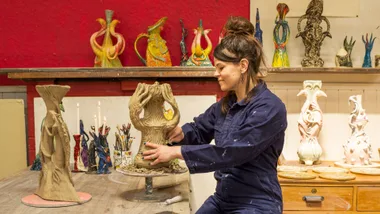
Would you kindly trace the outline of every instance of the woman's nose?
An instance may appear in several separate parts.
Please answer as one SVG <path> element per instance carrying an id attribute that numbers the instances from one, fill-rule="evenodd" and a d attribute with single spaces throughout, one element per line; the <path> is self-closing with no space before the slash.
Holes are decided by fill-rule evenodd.
<path id="1" fill-rule="evenodd" d="M 218 78 L 220 75 L 220 73 L 216 70 L 215 69 L 214 76 L 214 77 Z"/>

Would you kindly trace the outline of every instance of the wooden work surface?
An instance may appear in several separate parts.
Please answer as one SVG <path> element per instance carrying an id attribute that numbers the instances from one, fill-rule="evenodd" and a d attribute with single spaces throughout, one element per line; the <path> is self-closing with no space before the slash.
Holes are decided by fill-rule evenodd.
<path id="1" fill-rule="evenodd" d="M 175 203 L 171 205 L 163 205 L 159 203 L 133 202 L 125 200 L 125 196 L 131 191 L 138 189 L 144 192 L 145 184 L 145 178 L 126 176 L 112 170 L 112 173 L 107 175 L 90 175 L 83 173 L 72 173 L 76 191 L 85 192 L 92 195 L 92 200 L 84 204 L 69 207 L 55 208 L 40 208 L 30 207 L 22 204 L 21 199 L 25 196 L 32 194 L 36 189 L 38 185 L 39 172 L 31 171 L 27 169 L 16 175 L 0 180 L 0 214 L 14 214 L 23 213 L 32 214 L 36 213 L 41 214 L 58 214 L 77 213 L 84 214 L 88 213 L 92 214 L 105 213 L 116 214 L 120 213 L 143 214 L 168 214 L 172 213 L 179 214 L 190 214 L 189 197 L 188 173 L 163 177 L 153 178 L 153 183 L 154 191 L 166 191 L 171 193 L 173 197 L 180 194 L 184 197 L 183 201 Z"/>
<path id="2" fill-rule="evenodd" d="M 328 213 L 335 214 L 352 214 L 356 213 L 365 214 L 371 214 L 380 213 L 380 176 L 376 176 L 355 174 L 356 178 L 355 180 L 343 181 L 336 181 L 319 178 L 308 180 L 298 180 L 278 177 L 282 188 L 284 207 L 284 214 L 324 214 Z M 334 166 L 334 162 L 323 162 L 320 164 L 308 167 L 308 173 L 313 173 L 312 168 L 322 166 Z M 294 161 L 288 161 L 283 165 L 300 166 L 306 167 Z"/>

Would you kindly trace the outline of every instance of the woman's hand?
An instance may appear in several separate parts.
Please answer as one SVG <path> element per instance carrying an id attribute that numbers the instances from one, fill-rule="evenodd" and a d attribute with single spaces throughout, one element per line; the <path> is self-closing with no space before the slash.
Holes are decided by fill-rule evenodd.
<path id="1" fill-rule="evenodd" d="M 184 138 L 184 134 L 181 127 L 180 126 L 176 126 L 175 128 L 168 133 L 168 137 L 169 143 L 175 142 L 179 142 L 183 140 Z"/>
<path id="2" fill-rule="evenodd" d="M 151 165 L 155 165 L 162 162 L 168 162 L 176 158 L 183 159 L 180 146 L 175 146 L 171 147 L 163 145 L 160 145 L 152 143 L 147 142 L 146 141 L 145 146 L 152 148 L 152 149 L 145 151 L 142 153 L 144 161 L 145 160 L 155 160 L 149 164 Z"/>

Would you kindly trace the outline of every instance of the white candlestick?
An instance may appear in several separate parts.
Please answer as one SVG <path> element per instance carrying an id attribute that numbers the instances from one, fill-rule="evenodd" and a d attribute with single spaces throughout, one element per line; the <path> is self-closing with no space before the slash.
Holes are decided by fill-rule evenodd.
<path id="1" fill-rule="evenodd" d="M 76 121 L 78 134 L 80 135 L 80 123 L 79 108 L 79 103 L 77 103 L 77 120 Z"/>
<path id="2" fill-rule="evenodd" d="M 101 124 L 101 106 L 100 108 L 101 103 L 102 102 L 98 101 L 98 108 L 97 106 L 98 114 L 98 123 L 100 127 Z"/>
<path id="3" fill-rule="evenodd" d="M 98 122 L 97 117 L 98 116 L 94 115 L 94 119 L 95 133 L 96 137 L 98 135 L 97 131 L 98 133 L 98 123 L 97 125 Z"/>
<path id="4" fill-rule="evenodd" d="M 106 123 L 106 118 L 104 115 L 104 120 L 103 125 L 102 134 L 104 137 L 105 133 Z"/>

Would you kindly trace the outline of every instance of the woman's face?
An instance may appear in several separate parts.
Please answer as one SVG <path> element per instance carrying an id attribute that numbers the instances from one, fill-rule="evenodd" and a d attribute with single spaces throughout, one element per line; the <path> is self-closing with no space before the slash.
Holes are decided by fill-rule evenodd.
<path id="1" fill-rule="evenodd" d="M 241 77 L 242 73 L 241 72 L 241 68 L 240 64 L 236 64 L 229 62 L 224 62 L 214 58 L 214 59 L 216 70 L 214 73 L 214 75 L 218 80 L 220 87 L 222 91 L 236 91 L 237 87 L 239 84 Z"/>

